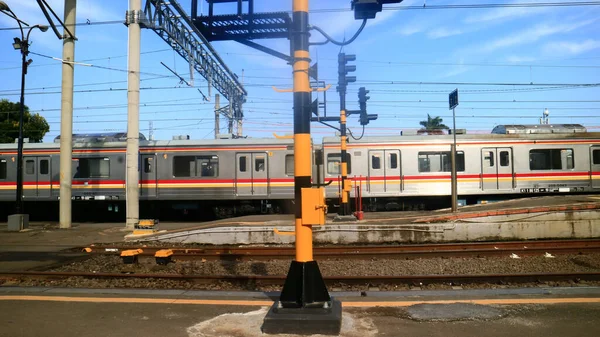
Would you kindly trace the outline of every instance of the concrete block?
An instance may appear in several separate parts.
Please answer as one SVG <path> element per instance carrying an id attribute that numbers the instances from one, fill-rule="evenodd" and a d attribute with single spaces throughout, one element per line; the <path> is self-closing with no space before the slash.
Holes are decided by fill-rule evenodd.
<path id="1" fill-rule="evenodd" d="M 8 231 L 19 231 L 28 228 L 29 222 L 29 214 L 14 214 L 8 216 Z"/>

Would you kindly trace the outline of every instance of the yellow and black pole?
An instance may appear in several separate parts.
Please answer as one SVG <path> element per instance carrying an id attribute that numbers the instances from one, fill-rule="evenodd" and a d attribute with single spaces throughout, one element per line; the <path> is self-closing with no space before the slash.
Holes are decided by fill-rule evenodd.
<path id="1" fill-rule="evenodd" d="M 347 117 L 346 104 L 346 92 L 348 83 L 356 82 L 356 76 L 347 76 L 348 72 L 353 72 L 357 69 L 355 65 L 347 65 L 348 61 L 356 61 L 356 55 L 348 55 L 344 53 L 340 53 L 338 56 L 338 86 L 337 88 L 340 95 L 340 132 L 341 144 L 340 148 L 341 180 L 341 199 L 340 208 L 338 212 L 340 216 L 348 216 L 351 214 L 349 198 L 351 187 L 347 178 L 348 173 L 347 152 L 346 115 Z"/>
<path id="2" fill-rule="evenodd" d="M 341 107 L 340 114 L 340 127 L 341 149 L 341 186 L 342 184 L 341 193 L 341 203 L 340 207 L 339 214 L 343 216 L 346 216 L 351 214 L 349 199 L 349 196 L 351 188 L 350 184 L 347 178 L 348 173 L 347 152 L 346 118 L 345 98 L 345 94 L 344 92 L 343 98 L 340 103 Z"/>
<path id="3" fill-rule="evenodd" d="M 311 180 L 311 162 L 312 155 L 310 129 L 311 105 L 311 90 L 309 80 L 309 72 L 310 56 L 309 51 L 308 0 L 293 0 L 293 17 L 291 33 L 291 40 L 293 55 L 294 142 L 294 186 L 296 206 L 295 214 L 296 254 L 295 259 L 291 264 L 279 301 L 275 302 L 265 317 L 262 329 L 264 333 L 327 334 L 338 334 L 341 327 L 341 302 L 331 299 L 317 264 L 313 259 L 312 225 L 324 224 L 325 209 L 323 188 L 313 188 Z"/>
<path id="4" fill-rule="evenodd" d="M 302 200 L 301 196 L 302 188 L 311 188 L 311 143 L 310 128 L 311 106 L 311 90 L 309 82 L 309 69 L 310 65 L 308 20 L 308 0 L 293 0 L 292 44 L 293 56 L 293 75 L 294 147 L 294 170 L 295 174 L 294 181 L 295 200 L 301 202 L 296 209 L 295 216 L 296 246 L 296 262 L 313 262 L 312 247 L 312 226 L 303 224 L 302 217 Z"/>

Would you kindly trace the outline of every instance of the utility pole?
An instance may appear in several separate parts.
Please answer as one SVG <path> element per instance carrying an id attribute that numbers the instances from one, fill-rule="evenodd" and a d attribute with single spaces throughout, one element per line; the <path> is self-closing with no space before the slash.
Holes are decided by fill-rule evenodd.
<path id="1" fill-rule="evenodd" d="M 449 95 L 449 107 L 453 112 L 453 127 L 452 131 L 453 137 L 453 144 L 451 147 L 451 188 L 452 198 L 451 202 L 452 206 L 452 212 L 457 212 L 458 205 L 457 204 L 457 182 L 456 159 L 457 145 L 456 141 L 455 114 L 455 107 L 458 106 L 458 88 Z"/>
<path id="2" fill-rule="evenodd" d="M 310 132 L 310 124 L 312 109 L 311 92 L 309 73 L 310 62 L 309 43 L 309 7 L 308 0 L 293 0 L 293 19 L 291 27 L 291 37 L 293 73 L 294 147 L 294 191 L 296 203 L 295 218 L 295 259 L 290 266 L 279 301 L 274 304 L 265 317 L 263 328 L 264 333 L 339 334 L 341 327 L 341 302 L 331 298 L 321 274 L 317 263 L 313 258 L 312 225 L 324 224 L 324 188 L 313 188 L 311 180 L 312 171 L 311 167 L 312 147 Z"/>
<path id="3" fill-rule="evenodd" d="M 231 103 L 230 103 L 228 107 L 228 133 L 233 136 L 233 111 Z"/>
<path id="4" fill-rule="evenodd" d="M 76 34 L 76 0 L 65 0 L 64 17 L 65 27 L 69 27 L 71 34 L 67 34 L 67 28 L 63 29 L 62 84 L 61 94 L 60 159 L 60 186 L 59 215 L 59 224 L 60 228 L 65 229 L 71 228 L 72 224 L 72 152 L 73 108 L 74 66 L 75 32 Z"/>
<path id="5" fill-rule="evenodd" d="M 350 61 L 356 61 L 356 55 L 347 55 L 341 52 L 338 56 L 338 90 L 340 97 L 340 137 L 341 143 L 340 147 L 341 163 L 341 202 L 339 211 L 339 215 L 344 216 L 352 215 L 351 214 L 349 199 L 351 187 L 347 178 L 348 171 L 347 166 L 347 157 L 346 112 L 346 98 L 347 84 L 350 83 L 356 82 L 356 76 L 346 76 L 347 73 L 356 71 L 356 65 L 345 65 Z"/>
<path id="6" fill-rule="evenodd" d="M 220 131 L 220 112 L 219 114 L 220 106 L 220 96 L 219 94 L 215 94 L 215 122 L 214 127 L 215 139 L 218 139 L 218 135 Z"/>
<path id="7" fill-rule="evenodd" d="M 141 35 L 140 20 L 142 16 L 141 5 L 141 0 L 130 0 L 129 5 L 129 9 L 126 14 L 126 22 L 129 31 L 128 72 L 128 123 L 127 138 L 126 161 L 126 228 L 133 230 L 139 221 L 139 169 L 138 165 L 139 153 L 139 117 L 140 83 L 140 59 Z"/>

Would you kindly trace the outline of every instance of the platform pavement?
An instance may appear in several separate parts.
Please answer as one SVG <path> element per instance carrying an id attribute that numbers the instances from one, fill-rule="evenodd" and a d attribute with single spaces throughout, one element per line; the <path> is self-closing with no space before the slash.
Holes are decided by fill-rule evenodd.
<path id="1" fill-rule="evenodd" d="M 244 292 L 236 293 L 166 290 L 72 289 L 25 288 L 0 287 L 0 337 L 58 336 L 119 337 L 139 336 L 200 337 L 241 337 L 268 336 L 260 333 L 262 321 L 274 294 Z M 518 336 L 550 337 L 555 336 L 600 336 L 600 289 L 583 287 L 569 288 L 539 288 L 492 290 L 393 292 L 367 293 L 365 297 L 355 293 L 332 293 L 344 304 L 341 337 L 408 336 L 433 336 L 456 337 L 486 336 L 491 337 Z"/>
<path id="2" fill-rule="evenodd" d="M 456 215 L 448 210 L 412 212 L 366 212 L 364 220 L 346 223 L 332 223 L 335 214 L 328 214 L 328 225 L 337 226 L 354 226 L 362 228 L 381 226 L 398 226 L 401 237 L 397 238 L 383 235 L 396 242 L 425 240 L 434 236 L 426 232 L 447 231 L 443 224 L 452 223 L 452 229 L 457 220 L 472 222 L 482 218 L 493 219 L 500 219 L 505 223 L 509 223 L 502 216 L 518 211 L 530 218 L 530 212 L 540 211 L 539 214 L 553 213 L 552 209 L 559 210 L 567 208 L 577 208 L 583 211 L 592 211 L 581 222 L 582 228 L 595 228 L 594 224 L 600 220 L 600 194 L 593 195 L 565 195 L 527 198 L 486 204 L 461 207 Z M 84 246 L 95 243 L 105 243 L 122 242 L 129 231 L 125 230 L 124 223 L 74 223 L 71 229 L 59 229 L 57 223 L 41 222 L 32 222 L 28 229 L 18 232 L 8 232 L 6 223 L 0 223 L 0 251 L 43 251 L 57 251 L 67 248 Z M 160 222 L 159 229 L 176 235 L 196 230 L 223 229 L 225 238 L 231 236 L 227 231 L 234 233 L 241 228 L 250 228 L 254 230 L 259 227 L 264 227 L 266 232 L 273 238 L 272 242 L 262 242 L 258 239 L 255 243 L 290 243 L 293 237 L 275 234 L 273 229 L 280 229 L 285 233 L 286 227 L 293 231 L 294 215 L 255 215 L 202 223 L 186 222 Z M 328 228 L 315 226 L 315 241 L 321 240 L 317 232 L 321 231 L 324 238 L 322 242 L 326 243 L 328 239 Z M 207 243 L 222 244 L 228 242 L 209 239 Z M 246 241 L 229 241 L 232 244 L 254 243 Z M 356 235 L 358 240 L 367 235 Z M 160 238 L 162 234 L 157 234 L 152 238 Z M 340 239 L 336 239 L 333 243 L 341 243 Z M 334 230 L 339 231 L 338 227 L 330 227 Z M 430 223 L 430 227 L 423 227 Z M 454 242 L 459 239 L 453 237 Z"/>

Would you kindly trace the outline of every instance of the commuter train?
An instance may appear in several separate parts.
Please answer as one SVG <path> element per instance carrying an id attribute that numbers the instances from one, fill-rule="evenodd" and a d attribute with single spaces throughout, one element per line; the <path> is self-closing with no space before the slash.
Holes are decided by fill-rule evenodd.
<path id="1" fill-rule="evenodd" d="M 268 139 L 258 138 L 203 140 L 148 141 L 141 135 L 139 161 L 140 179 L 140 217 L 161 218 L 175 216 L 224 217 L 259 212 L 291 212 L 293 207 L 294 160 L 292 139 Z M 581 125 L 537 125 L 533 126 L 497 126 L 491 134 L 457 134 L 457 182 L 459 199 L 464 204 L 536 194 L 585 193 L 600 193 L 600 133 L 587 132 Z M 451 189 L 451 155 L 452 135 L 401 135 L 403 136 L 349 138 L 347 148 L 348 176 L 354 186 L 359 186 L 364 210 L 398 210 L 429 209 L 449 205 Z M 125 197 L 125 161 L 126 149 L 125 134 L 75 135 L 73 144 L 72 189 L 74 218 L 94 220 L 124 218 Z M 57 218 L 60 183 L 59 145 L 57 140 L 53 143 L 25 143 L 23 169 L 23 198 L 26 210 L 33 219 Z M 313 144 L 313 183 L 326 184 L 326 196 L 331 208 L 339 203 L 340 161 L 340 137 L 325 137 L 320 144 Z M 3 218 L 12 213 L 16 196 L 17 144 L 0 144 L 0 206 Z M 351 197 L 355 198 L 357 189 L 352 189 Z"/>

